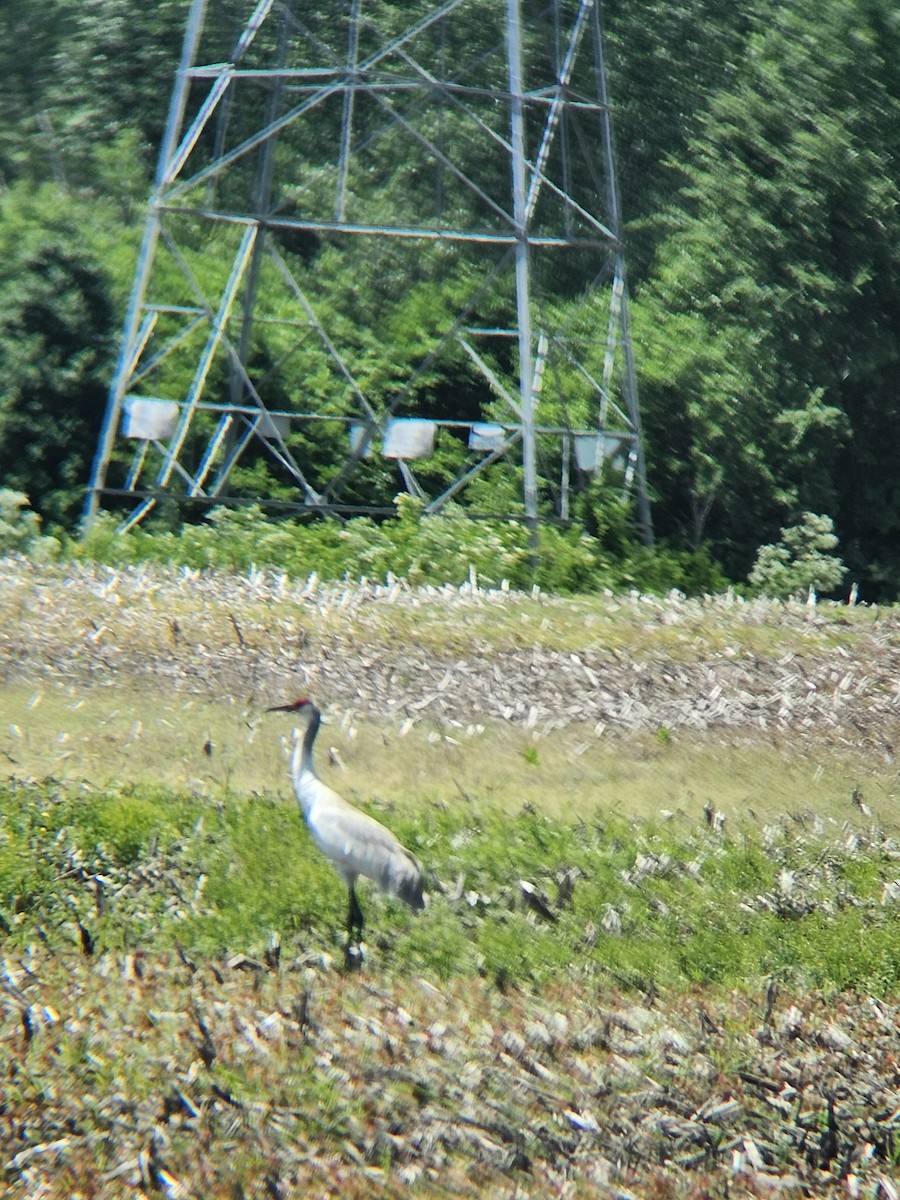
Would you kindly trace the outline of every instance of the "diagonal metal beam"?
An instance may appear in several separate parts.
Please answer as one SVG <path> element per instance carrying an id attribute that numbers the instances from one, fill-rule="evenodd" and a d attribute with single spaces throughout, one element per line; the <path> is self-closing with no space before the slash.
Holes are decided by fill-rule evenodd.
<path id="1" fill-rule="evenodd" d="M 508 155 L 513 155 L 513 146 L 511 141 L 484 121 L 455 95 L 452 90 L 446 90 L 440 81 L 408 55 L 404 55 L 404 60 L 427 81 L 437 88 L 441 89 L 448 100 L 456 107 L 462 111 L 493 141 Z M 538 174 L 538 166 L 525 159 L 533 181 L 539 178 L 540 183 L 555 194 L 567 206 L 606 238 L 613 242 L 618 241 L 614 232 L 595 215 L 581 205 L 543 173 Z"/>
<path id="2" fill-rule="evenodd" d="M 258 232 L 258 227 L 248 227 L 245 231 L 231 269 L 212 327 L 189 389 L 179 423 L 169 444 L 164 463 L 157 478 L 157 487 L 166 487 L 184 444 L 214 357 L 222 338 L 242 279 L 251 255 Z"/>
<path id="3" fill-rule="evenodd" d="M 523 413 L 519 402 L 503 383 L 486 361 L 464 337 L 458 336 L 459 343 L 472 360 L 501 399 L 503 399 L 515 413 L 519 420 L 523 420 Z"/>
<path id="4" fill-rule="evenodd" d="M 449 344 L 458 338 L 460 332 L 468 323 L 472 312 L 497 278 L 508 265 L 514 252 L 510 248 L 499 257 L 480 286 L 471 297 L 450 328 L 445 332 L 395 395 L 375 423 L 376 427 L 382 428 L 382 423 L 395 413 L 415 387 L 422 376 L 428 372 Z M 327 484 L 322 494 L 323 501 L 328 500 L 339 492 L 356 468 L 361 456 L 365 438 L 362 438 L 360 445 Z"/>
<path id="5" fill-rule="evenodd" d="M 579 359 L 589 315 L 575 317 L 580 301 L 568 305 L 564 319 L 551 302 L 544 314 L 538 306 L 543 267 L 558 247 L 592 256 L 619 285 L 620 223 L 611 152 L 609 111 L 597 37 L 600 0 L 551 0 L 537 7 L 528 0 L 510 0 L 485 15 L 489 36 L 476 48 L 450 14 L 467 10 L 471 0 L 416 4 L 417 17 L 397 35 L 385 31 L 375 0 L 342 0 L 345 19 L 331 49 L 291 13 L 292 0 L 240 0 L 255 11 L 228 62 L 196 64 L 185 41 L 180 72 L 180 99 L 171 105 L 145 240 L 147 273 L 133 294 L 129 334 L 116 387 L 120 400 L 129 381 L 135 391 L 154 391 L 145 381 L 160 377 L 163 396 L 171 366 L 186 360 L 194 375 L 187 399 L 179 399 L 179 424 L 168 449 L 155 443 L 177 496 L 185 490 L 207 502 L 227 493 L 228 474 L 256 437 L 299 485 L 306 509 L 341 507 L 337 500 L 361 458 L 355 442 L 340 455 L 322 492 L 313 489 L 287 447 L 298 420 L 352 420 L 355 409 L 370 434 L 417 398 L 423 377 L 443 354 L 472 379 L 483 404 L 495 393 L 520 423 L 514 441 L 527 475 L 538 431 L 567 436 L 567 429 L 544 431 L 537 423 L 537 398 L 552 385 L 561 392 L 567 381 L 554 370 L 560 351 L 591 389 L 586 401 L 604 429 L 607 415 L 633 429 L 633 422 L 615 403 L 634 367 L 628 356 L 627 293 L 623 285 L 599 320 L 608 327 L 601 383 Z M 341 341 L 298 265 L 266 235 L 280 238 L 279 231 L 306 230 L 329 244 L 338 236 L 413 239 L 424 256 L 437 242 L 453 243 L 452 260 L 478 265 L 482 280 L 450 330 L 437 332 L 427 352 L 415 365 L 407 364 L 395 391 L 385 392 L 359 378 L 353 354 Z M 260 201 L 260 188 L 246 192 L 247 213 L 234 210 L 235 187 L 224 188 L 230 166 L 263 147 L 274 149 L 280 131 L 303 118 L 311 135 L 335 99 L 343 101 L 343 119 L 318 180 L 325 180 L 335 220 L 303 220 L 304 209 L 318 214 L 318 184 L 305 175 L 277 206 Z M 430 164 L 461 201 L 459 212 L 423 207 L 406 225 L 345 220 L 364 179 L 354 174 L 357 157 L 381 140 L 406 144 L 416 161 Z M 223 314 L 226 265 L 209 289 L 201 284 L 207 273 L 180 234 L 180 221 L 213 224 L 216 244 L 255 237 L 249 265 L 243 267 L 234 306 L 243 298 L 246 320 L 239 340 L 236 307 Z M 309 396 L 306 413 L 285 413 L 291 426 L 268 425 L 266 401 L 273 396 L 273 374 L 311 347 L 332 374 L 336 403 Z M 465 332 L 473 310 L 488 288 L 509 305 L 511 276 L 516 278 L 515 312 L 487 318 L 482 324 L 512 325 L 502 352 L 513 356 L 512 370 L 499 370 Z M 198 304 L 146 304 L 150 259 L 171 235 L 184 245 L 174 256 Z M 302 41 L 309 66 L 270 57 L 268 40 L 258 63 L 247 58 L 247 50 L 278 8 L 295 50 Z M 263 118 L 252 108 L 252 128 L 225 120 L 228 113 L 259 87 L 294 95 L 289 113 L 270 103 Z M 436 511 L 494 460 L 493 451 L 472 467 L 471 456 L 455 455 L 460 476 L 431 503 Z M 249 356 L 249 311 L 253 322 L 286 328 L 265 341 L 270 350 L 262 363 Z M 158 503 L 166 487 L 134 491 L 154 443 L 135 456 L 128 479 L 133 499 Z M 208 371 L 230 361 L 235 386 L 224 405 L 209 394 Z M 513 180 L 511 192 L 483 173 L 472 154 L 495 158 Z M 403 461 L 398 468 L 409 490 L 422 496 L 418 464 Z M 569 148 L 592 166 L 575 190 L 570 171 Z M 430 127 L 433 112 L 439 125 L 448 116 L 467 150 Z M 258 313 L 253 268 L 271 248 L 274 269 L 260 276 Z M 192 0 L 190 26 L 202 21 L 207 0 Z M 220 196 L 191 190 L 221 178 Z M 586 63 L 586 29 L 595 35 L 594 60 Z M 636 454 L 631 455 L 627 477 L 643 475 Z M 503 33 L 505 28 L 506 79 L 499 78 Z M 593 66 L 596 96 L 585 96 L 586 81 Z M 454 59 L 444 63 L 445 34 L 454 46 Z M 106 489 L 98 475 L 100 491 L 123 497 L 121 489 Z M 633 390 L 623 405 L 630 412 L 637 399 Z M 176 299 L 188 289 L 176 282 Z M 559 325 L 577 335 L 566 340 Z M 185 124 L 185 96 L 192 104 Z M 540 212 L 540 232 L 531 228 Z M 177 442 L 188 425 L 194 432 Z"/>
<path id="6" fill-rule="evenodd" d="M 460 491 L 464 489 L 472 480 L 501 458 L 507 455 L 508 451 L 522 439 L 522 429 L 513 432 L 511 437 L 500 447 L 486 456 L 457 478 L 457 480 L 425 507 L 424 512 L 429 515 L 436 513 Z"/>
<path id="7" fill-rule="evenodd" d="M 545 124 L 541 142 L 535 158 L 528 195 L 526 199 L 526 214 L 529 220 L 533 215 L 540 193 L 540 187 L 544 180 L 544 170 L 563 109 L 562 92 L 570 81 L 579 45 L 586 26 L 586 20 L 588 13 L 593 6 L 594 0 L 582 0 L 576 20 L 570 36 L 565 58 L 559 73 L 555 92 Z"/>
<path id="8" fill-rule="evenodd" d="M 348 384 L 361 408 L 377 424 L 378 416 L 344 359 L 322 325 L 316 313 L 286 262 L 276 247 L 269 245 L 268 250 L 289 289 L 306 314 L 330 356 L 337 366 L 340 373 Z"/>
<path id="9" fill-rule="evenodd" d="M 119 355 L 108 397 L 106 410 L 91 473 L 84 511 L 85 521 L 89 524 L 98 511 L 100 494 L 105 485 L 107 471 L 120 418 L 129 369 L 134 361 L 134 348 L 138 340 L 144 302 L 151 275 L 160 229 L 159 195 L 162 187 L 165 162 L 170 158 L 184 114 L 187 100 L 189 69 L 194 59 L 201 35 L 207 0 L 193 0 L 188 18 L 179 66 L 169 108 L 154 188 L 145 224 L 123 332 Z"/>
<path id="10" fill-rule="evenodd" d="M 324 87 L 306 100 L 249 137 L 232 150 L 171 190 L 170 196 L 175 197 L 215 176 L 271 137 L 330 98 L 343 90 L 343 83 L 339 81 Z M 392 54 L 403 45 L 461 5 L 465 0 L 449 0 L 396 38 L 360 63 L 359 72 L 364 73 Z"/>

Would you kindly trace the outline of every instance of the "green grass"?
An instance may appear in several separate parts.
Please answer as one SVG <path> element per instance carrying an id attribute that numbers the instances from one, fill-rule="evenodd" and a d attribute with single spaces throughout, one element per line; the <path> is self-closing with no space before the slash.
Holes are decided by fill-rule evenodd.
<path id="1" fill-rule="evenodd" d="M 371 957 L 386 970 L 416 971 L 439 980 L 476 974 L 504 985 L 543 986 L 557 978 L 609 980 L 639 990 L 695 984 L 742 987 L 770 976 L 817 988 L 862 989 L 881 996 L 900 986 L 900 923 L 881 899 L 883 885 L 896 877 L 896 843 L 880 831 L 860 829 L 849 843 L 844 828 L 830 822 L 817 832 L 791 819 L 777 826 L 748 825 L 722 835 L 685 818 L 662 821 L 630 820 L 598 810 L 588 821 L 567 822 L 527 808 L 514 815 L 460 800 L 455 806 L 430 805 L 424 813 L 391 813 L 390 823 L 427 866 L 432 903 L 420 916 L 369 890 L 365 896 Z M 339 954 L 346 901 L 344 887 L 313 845 L 293 802 L 269 795 L 220 801 L 158 789 L 70 790 L 53 783 L 18 783 L 0 788 L 0 911 L 15 941 L 26 944 L 38 931 L 51 941 L 77 942 L 79 921 L 100 948 L 156 950 L 180 944 L 190 953 L 263 957 L 274 934 L 286 955 Z M 557 920 L 533 913 L 522 896 L 522 879 L 543 892 Z M 559 886 L 566 873 L 576 881 L 570 899 L 558 905 Z"/>
<path id="2" fill-rule="evenodd" d="M 403 736 L 397 725 L 386 726 L 349 712 L 331 716 L 320 736 L 319 767 L 329 782 L 354 802 L 414 813 L 469 797 L 503 812 L 516 812 L 526 803 L 552 816 L 587 819 L 598 809 L 654 820 L 664 811 L 699 820 L 708 803 L 733 820 L 780 821 L 786 814 L 813 811 L 839 820 L 858 814 L 851 797 L 858 787 L 877 820 L 888 821 L 900 794 L 896 770 L 879 756 L 832 748 L 827 741 L 795 748 L 738 733 L 631 733 L 626 739 L 575 722 L 547 737 L 500 722 L 449 728 L 420 723 Z M 8 724 L 0 732 L 0 778 L 56 778 L 67 785 L 103 791 L 157 786 L 230 804 L 233 797 L 258 794 L 290 796 L 284 747 L 291 722 L 261 711 L 274 697 L 210 699 L 134 685 L 123 677 L 115 688 L 45 684 L 38 688 L 8 683 L 0 691 Z M 337 771 L 328 764 L 327 747 L 335 746 L 346 769 Z"/>

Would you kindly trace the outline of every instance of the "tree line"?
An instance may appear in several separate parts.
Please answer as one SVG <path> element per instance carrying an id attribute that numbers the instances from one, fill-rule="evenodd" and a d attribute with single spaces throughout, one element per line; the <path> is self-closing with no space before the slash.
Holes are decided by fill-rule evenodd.
<path id="1" fill-rule="evenodd" d="M 900 408 L 896 396 L 900 347 L 900 29 L 891 0 L 761 0 L 738 6 L 713 0 L 604 1 L 603 13 L 632 300 L 632 323 L 655 528 L 664 550 L 708 555 L 732 581 L 746 580 L 762 547 L 809 512 L 831 518 L 847 571 L 865 599 L 895 598 L 900 579 L 900 491 L 894 482 L 900 446 Z M 0 483 L 26 493 L 47 526 L 75 530 L 101 419 L 188 5 L 182 0 L 140 6 L 135 0 L 49 0 L 43 5 L 11 0 L 0 17 Z M 360 353 L 388 378 L 396 368 L 390 356 L 412 358 L 430 314 L 450 306 L 458 279 L 425 273 L 406 289 L 389 347 L 365 300 L 377 272 L 350 280 L 334 261 L 329 276 L 334 312 L 359 330 Z M 605 496 L 586 495 L 578 515 L 610 553 L 626 552 L 627 521 Z M 223 42 L 246 6 L 231 0 L 214 7 Z M 429 380 L 432 395 L 464 393 L 465 379 Z M 331 250 L 299 243 L 282 248 L 302 261 Z M 478 4 L 472 4 L 473 36 L 479 35 Z"/>

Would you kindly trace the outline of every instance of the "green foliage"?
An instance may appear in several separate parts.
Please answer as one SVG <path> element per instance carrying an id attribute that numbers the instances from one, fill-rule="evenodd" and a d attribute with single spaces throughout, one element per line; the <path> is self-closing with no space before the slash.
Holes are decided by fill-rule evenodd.
<path id="1" fill-rule="evenodd" d="M 696 550 L 679 550 L 660 543 L 652 549 L 638 545 L 633 546 L 620 562 L 613 562 L 610 576 L 612 586 L 636 590 L 643 593 L 664 594 L 674 590 L 689 596 L 717 594 L 728 589 L 728 580 L 718 563 L 713 560 L 708 547 L 704 546 Z"/>
<path id="2" fill-rule="evenodd" d="M 80 511 L 88 468 L 96 447 L 112 359 L 112 306 L 104 275 L 86 243 L 84 230 L 55 188 L 33 195 L 22 190 L 4 195 L 0 204 L 0 473 L 7 485 L 26 493 L 35 509 L 47 520 L 71 526 Z"/>
<path id="3" fill-rule="evenodd" d="M 362 564 L 380 564 L 382 574 L 390 571 L 414 584 L 447 582 L 459 585 L 467 581 L 472 570 L 485 586 L 499 586 L 503 579 L 517 581 L 521 579 L 525 537 L 521 526 L 511 522 L 471 523 L 461 519 L 460 511 L 448 505 L 443 516 L 430 517 L 423 513 L 421 504 L 406 495 L 396 499 L 398 519 L 379 526 L 379 536 L 371 556 L 361 555 Z"/>
<path id="4" fill-rule="evenodd" d="M 294 803 L 282 803 L 263 796 L 248 802 L 232 800 L 215 819 L 209 818 L 209 838 L 204 856 L 204 870 L 209 878 L 204 891 L 206 903 L 190 931 L 205 952 L 222 953 L 241 945 L 256 954 L 262 954 L 273 930 L 286 936 L 303 935 L 315 926 L 318 936 L 327 940 L 339 934 L 346 909 L 346 892 L 330 867 L 316 851 Z"/>
<path id="5" fill-rule="evenodd" d="M 101 795 L 85 812 L 80 822 L 81 828 L 79 836 L 81 847 L 84 851 L 95 851 L 100 847 L 114 866 L 129 866 L 148 853 L 151 843 L 158 840 L 163 833 L 170 838 L 177 829 L 177 821 L 172 821 L 168 811 L 161 812 L 158 797 L 136 793 L 124 792 L 120 794 Z"/>
<path id="6" fill-rule="evenodd" d="M 508 987 L 562 978 L 613 978 L 628 988 L 716 983 L 728 988 L 756 985 L 772 973 L 795 984 L 888 993 L 900 985 L 900 927 L 882 900 L 883 886 L 895 875 L 891 839 L 872 829 L 852 843 L 799 833 L 795 824 L 776 829 L 746 828 L 728 837 L 697 826 L 630 822 L 598 812 L 589 824 L 574 825 L 527 809 L 514 816 L 455 801 L 411 815 L 391 813 L 390 824 L 425 863 L 432 903 L 419 915 L 368 888 L 364 899 L 373 954 L 404 970 L 446 979 L 478 973 Z M 51 784 L 4 783 L 0 790 L 0 914 L 16 939 L 29 940 L 38 924 L 51 940 L 73 938 L 77 919 L 104 945 L 162 947 L 177 942 L 198 953 L 263 955 L 274 933 L 286 949 L 320 948 L 339 955 L 346 902 L 345 888 L 313 844 L 293 801 L 232 796 L 222 803 L 147 789 L 68 793 Z M 550 919 L 526 901 L 523 880 L 545 899 Z M 464 879 L 465 894 L 454 900 L 435 881 Z M 575 883 L 569 899 L 558 889 L 564 876 Z M 97 908 L 97 879 L 105 902 Z"/>
<path id="7" fill-rule="evenodd" d="M 15 552 L 27 555 L 36 561 L 45 561 L 58 555 L 61 548 L 57 539 L 41 535 L 41 519 L 28 505 L 28 497 L 23 493 L 0 487 L 0 554 Z"/>
<path id="8" fill-rule="evenodd" d="M 466 556 L 484 579 L 504 577 L 562 591 L 609 586 L 712 591 L 722 578 L 746 579 L 761 542 L 771 541 L 789 512 L 832 513 L 848 566 L 865 595 L 894 596 L 900 583 L 900 509 L 892 480 L 900 445 L 894 390 L 900 346 L 900 29 L 889 1 L 724 5 L 715 0 L 651 1 L 640 9 L 614 0 L 603 11 L 634 301 L 632 311 L 654 513 L 663 554 L 645 555 L 609 497 L 574 499 L 592 544 L 565 530 L 545 533 L 536 568 L 520 537 L 500 524 Z M 27 495 L 42 518 L 71 531 L 77 519 L 112 367 L 113 329 L 126 305 L 142 203 L 148 188 L 185 21 L 183 0 L 140 6 L 133 0 L 50 0 L 40 7 L 13 0 L 0 15 L 0 184 L 0 478 Z M 401 412 L 491 419 L 494 400 L 484 378 L 452 338 L 438 350 L 441 329 L 464 306 L 471 324 L 502 328 L 510 314 L 484 280 L 481 248 L 447 244 L 431 257 L 399 238 L 373 255 L 314 235 L 270 234 L 301 277 L 311 303 L 343 347 L 348 370 L 378 411 L 402 397 Z M 347 191 L 348 213 L 369 222 L 474 204 L 451 170 L 436 189 L 434 166 L 389 125 L 377 104 L 359 100 L 355 132 L 375 194 Z M 423 519 L 409 548 L 363 527 L 311 535 L 304 547 L 330 577 L 356 568 L 357 551 L 368 554 L 371 572 L 446 578 L 453 562 L 443 534 Z M 254 328 L 250 355 L 263 371 L 290 360 L 290 378 L 274 387 L 271 401 L 290 410 L 312 394 L 321 414 L 342 409 L 347 383 L 320 341 L 272 320 Z M 331 156 L 339 133 L 339 114 L 323 112 L 314 138 L 283 130 L 276 173 L 316 213 L 332 204 Z M 572 254 L 552 274 L 548 307 L 586 351 L 591 373 L 602 378 L 603 304 L 585 303 L 585 263 Z M 479 135 L 436 109 L 421 125 L 492 196 L 498 170 Z M 179 253 L 202 287 L 218 295 L 237 233 L 217 233 L 210 243 L 189 223 Z M 483 56 L 503 79 L 499 14 L 488 4 L 474 6 L 466 45 L 432 44 L 439 55 Z M 294 482 L 262 453 L 245 457 L 231 479 L 238 497 L 291 496 Z M 461 501 L 480 512 L 517 513 L 522 492 L 514 468 L 477 478 Z M 292 451 L 316 473 L 334 467 L 336 431 L 319 421 L 293 436 Z M 584 416 L 587 380 L 564 363 L 558 369 L 561 399 L 543 401 L 553 422 L 577 424 Z M 207 12 L 200 58 L 220 62 L 232 52 L 240 14 L 229 5 Z M 398 482 L 389 464 L 364 461 L 343 495 L 349 502 L 374 495 L 389 504 Z M 458 439 L 442 430 L 435 457 L 420 468 L 428 486 L 455 478 L 463 453 Z M 155 369 L 177 395 L 187 388 L 197 350 L 190 337 Z M 385 5 L 361 33 L 365 53 L 406 25 L 411 8 Z M 208 565 L 247 558 L 232 527 L 217 546 L 200 536 L 189 552 Z M 185 306 L 197 299 L 163 246 L 158 270 Z M 317 44 L 339 57 L 344 28 L 315 21 Z M 300 557 L 293 530 L 270 540 L 262 556 Z M 218 187 L 245 189 L 257 163 L 249 154 Z M 593 188 L 593 165 L 570 145 L 570 169 Z M 210 391 L 227 389 L 226 368 L 216 359 L 208 380 Z M 484 354 L 501 377 L 511 372 L 505 349 Z M 262 263 L 259 289 L 275 294 L 272 263 Z M 263 59 L 273 48 L 267 27 L 254 45 Z M 237 106 L 228 136 L 241 139 Z M 158 329 L 169 331 L 174 318 L 160 312 Z M 557 464 L 544 463 L 548 494 Z"/>
<path id="9" fill-rule="evenodd" d="M 811 589 L 815 592 L 831 592 L 837 589 L 845 573 L 845 567 L 841 559 L 832 553 L 838 543 L 831 518 L 807 512 L 803 514 L 799 524 L 782 529 L 781 541 L 777 544 L 761 546 L 748 581 L 759 593 L 782 599 L 805 596 Z"/>
<path id="10" fill-rule="evenodd" d="M 886 477 L 882 464 L 897 453 L 893 423 L 872 421 L 873 410 L 887 411 L 885 363 L 898 359 L 896 294 L 900 165 L 897 29 L 883 3 L 860 6 L 837 3 L 757 6 L 760 19 L 747 21 L 746 46 L 694 121 L 688 151 L 677 164 L 686 182 L 657 228 L 664 235 L 635 312 L 651 478 L 668 501 L 657 509 L 660 528 L 698 544 L 706 538 L 733 578 L 749 572 L 759 531 L 780 524 L 785 510 L 831 511 L 859 570 L 861 541 L 873 545 L 896 520 L 892 498 L 872 499 Z"/>
<path id="11" fill-rule="evenodd" d="M 614 116 L 623 210 L 629 222 L 629 261 L 633 277 L 641 281 L 648 270 L 659 235 L 658 215 L 668 207 L 690 166 L 689 140 L 700 131 L 711 97 L 730 88 L 747 51 L 748 36 L 758 21 L 766 19 L 770 5 L 758 3 L 738 7 L 713 0 L 646 0 L 639 17 L 628 0 L 604 0 L 603 16 Z"/>
<path id="12" fill-rule="evenodd" d="M 53 116 L 47 111 L 47 94 L 53 85 L 53 64 L 60 42 L 71 34 L 71 8 L 67 17 L 65 5 L 55 0 L 36 6 L 17 0 L 11 0 L 0 10 L 0 178 L 7 185 L 20 178 L 36 183 L 54 179 L 60 183 L 63 173 Z"/>
<path id="13" fill-rule="evenodd" d="M 599 588 L 620 588 L 663 593 L 676 589 L 690 595 L 722 591 L 727 582 L 705 550 L 695 552 L 655 551 L 620 543 L 617 555 L 579 529 L 540 525 L 537 549 L 533 552 L 525 523 L 507 520 L 471 520 L 462 508 L 449 503 L 440 514 L 426 515 L 422 503 L 405 494 L 396 498 L 397 517 L 377 523 L 369 518 L 356 518 L 341 524 L 333 520 L 307 522 L 267 519 L 259 505 L 213 509 L 202 524 L 183 526 L 179 532 L 146 525 L 120 535 L 114 516 L 101 512 L 68 551 L 77 559 L 119 566 L 147 561 L 168 565 L 241 571 L 268 566 L 300 579 L 314 573 L 322 579 L 367 578 L 382 581 L 393 576 L 414 586 L 475 583 L 483 587 L 509 586 L 527 590 L 536 584 L 548 592 L 567 594 L 590 592 Z"/>
<path id="14" fill-rule="evenodd" d="M 50 0 L 41 6 L 10 0 L 0 17 L 2 40 L 0 86 L 0 172 L 7 183 L 53 181 L 62 186 L 99 188 L 111 179 L 103 173 L 103 151 L 125 133 L 142 159 L 141 169 L 147 171 L 162 132 L 170 87 L 182 40 L 185 9 L 180 0 L 165 0 L 151 7 L 124 0 L 102 0 L 86 5 L 68 0 Z M 127 165 L 117 188 L 135 169 L 134 159 Z"/>
<path id="15" fill-rule="evenodd" d="M 70 937 L 78 919 L 89 920 L 95 932 L 117 945 L 123 938 L 153 936 L 182 889 L 174 848 L 198 817 L 190 800 L 149 790 L 78 794 L 70 794 L 49 783 L 40 788 L 5 780 L 0 786 L 0 909 L 11 926 L 42 927 Z M 115 912 L 106 917 L 98 898 L 110 884 L 120 897 Z M 81 882 L 75 895 L 65 880 Z M 171 868 L 172 874 L 161 883 L 162 875 Z"/>

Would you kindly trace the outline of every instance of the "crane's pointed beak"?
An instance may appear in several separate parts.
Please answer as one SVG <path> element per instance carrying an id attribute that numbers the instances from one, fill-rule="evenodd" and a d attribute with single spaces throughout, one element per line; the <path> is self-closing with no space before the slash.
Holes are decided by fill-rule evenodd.
<path id="1" fill-rule="evenodd" d="M 296 705 L 292 703 L 277 705 L 266 708 L 264 711 L 268 713 L 275 712 L 297 712 Z"/>

